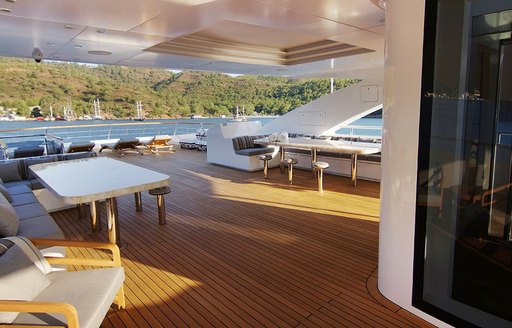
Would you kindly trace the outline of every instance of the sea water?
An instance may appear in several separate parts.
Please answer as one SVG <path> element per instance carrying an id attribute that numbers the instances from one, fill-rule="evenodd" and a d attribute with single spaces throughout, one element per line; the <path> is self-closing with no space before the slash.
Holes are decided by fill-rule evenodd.
<path id="1" fill-rule="evenodd" d="M 229 121 L 229 118 L 201 118 L 199 119 L 167 119 L 147 120 L 143 123 L 158 123 L 156 124 L 135 124 L 140 122 L 129 120 L 99 120 L 53 121 L 20 120 L 10 121 L 0 121 L 0 139 L 10 146 L 20 142 L 29 143 L 36 143 L 43 139 L 46 134 L 60 138 L 67 142 L 74 142 L 107 139 L 151 136 L 165 134 L 173 135 L 194 134 L 198 129 L 205 128 L 212 124 L 217 124 Z M 374 136 L 381 136 L 382 118 L 362 118 L 351 125 L 375 127 L 374 129 L 342 128 L 335 132 L 338 134 L 348 134 Z M 259 121 L 264 125 L 274 119 L 273 117 L 249 117 L 249 121 Z"/>

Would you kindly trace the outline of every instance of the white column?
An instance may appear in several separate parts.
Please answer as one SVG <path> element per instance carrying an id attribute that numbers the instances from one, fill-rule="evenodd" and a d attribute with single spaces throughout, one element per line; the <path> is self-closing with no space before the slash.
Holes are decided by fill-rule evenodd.
<path id="1" fill-rule="evenodd" d="M 412 295 L 416 184 L 421 86 L 424 18 L 425 0 L 388 0 L 386 4 L 386 33 L 383 132 L 381 193 L 381 216 L 380 220 L 378 285 L 381 293 L 393 302 L 438 326 L 447 325 L 411 306 Z"/>

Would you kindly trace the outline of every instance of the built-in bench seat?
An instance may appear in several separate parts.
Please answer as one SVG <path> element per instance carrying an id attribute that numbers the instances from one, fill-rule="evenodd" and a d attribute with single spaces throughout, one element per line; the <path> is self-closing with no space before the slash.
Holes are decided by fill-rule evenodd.
<path id="1" fill-rule="evenodd" d="M 93 152 L 84 153 L 62 154 L 27 158 L 11 160 L 0 161 L 0 237 L 21 236 L 37 238 L 64 239 L 64 234 L 43 206 L 38 200 L 32 191 L 33 190 L 45 188 L 31 172 L 29 168 L 33 164 L 48 163 L 66 160 L 93 157 L 97 155 Z"/>
<path id="2" fill-rule="evenodd" d="M 320 136 L 298 133 L 288 133 L 289 138 L 297 138 L 314 139 L 327 140 L 340 141 L 340 140 L 352 142 L 371 143 L 381 143 L 381 137 L 365 136 L 352 136 L 340 135 L 330 136 L 320 135 Z"/>
<path id="3" fill-rule="evenodd" d="M 243 156 L 255 156 L 265 154 L 269 154 L 275 151 L 275 148 L 271 147 L 267 147 L 254 144 L 254 140 L 264 138 L 268 135 L 256 135 L 254 136 L 241 136 L 232 138 L 233 147 L 235 154 Z"/>

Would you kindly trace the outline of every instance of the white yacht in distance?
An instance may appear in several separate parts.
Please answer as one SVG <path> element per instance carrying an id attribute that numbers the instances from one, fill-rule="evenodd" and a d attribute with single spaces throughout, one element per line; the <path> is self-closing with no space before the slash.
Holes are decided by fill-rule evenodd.
<path id="1" fill-rule="evenodd" d="M 136 104 L 137 115 L 134 119 L 134 121 L 143 121 L 145 120 L 144 113 L 141 101 L 137 101 Z"/>
<path id="2" fill-rule="evenodd" d="M 94 110 L 94 114 L 93 119 L 96 120 L 101 120 L 104 118 L 101 116 L 101 112 L 100 103 L 99 99 L 95 99 L 93 102 Z"/>
<path id="3" fill-rule="evenodd" d="M 225 306 L 221 321 L 231 318 L 231 302 L 244 304 L 248 310 L 241 326 L 253 323 L 251 313 L 265 311 L 268 326 L 357 325 L 345 319 L 345 310 L 326 315 L 328 308 L 347 299 L 360 300 L 360 306 L 346 311 L 357 313 L 364 326 L 391 324 L 383 311 L 393 309 L 393 314 L 410 313 L 438 327 L 459 326 L 512 327 L 512 213 L 511 200 L 512 116 L 512 2 L 508 0 L 263 0 L 190 0 L 112 1 L 94 0 L 78 2 L 25 0 L 4 2 L 0 14 L 0 55 L 30 58 L 39 63 L 47 59 L 91 64 L 154 67 L 176 70 L 195 70 L 274 77 L 299 78 L 354 78 L 358 83 L 313 102 L 265 127 L 249 122 L 225 122 L 208 131 L 208 157 L 213 149 L 224 149 L 234 137 L 283 131 L 319 137 L 382 105 L 383 127 L 380 178 L 380 201 L 378 263 L 375 273 L 357 272 L 369 281 L 378 280 L 378 291 L 390 301 L 378 310 L 382 317 L 366 317 L 369 300 L 357 294 L 368 287 L 361 285 L 346 294 L 329 288 L 313 302 L 296 304 L 282 319 L 271 311 L 286 302 L 277 293 L 266 308 L 245 298 L 216 300 L 215 306 Z M 173 290 L 172 295 L 158 295 L 158 301 L 145 306 L 151 309 L 179 294 L 194 299 L 198 290 L 209 290 L 215 299 L 218 280 L 211 284 L 195 277 L 181 277 L 179 267 L 165 267 L 165 276 L 193 282 L 196 288 Z M 263 240 L 247 235 L 247 243 L 272 249 L 282 244 L 310 242 L 272 231 L 274 237 Z M 201 222 L 203 230 L 217 230 L 219 235 L 244 234 L 235 223 L 223 226 L 212 222 Z M 218 159 L 242 166 L 261 165 L 258 158 L 243 163 L 231 153 L 217 152 Z M 217 266 L 216 254 L 200 248 L 212 241 L 205 241 L 197 247 L 198 256 L 210 256 Z M 297 280 L 302 279 L 306 264 L 290 260 L 289 265 L 297 269 Z M 230 179 L 227 168 L 221 177 L 202 172 L 202 179 Z M 362 248 L 358 260 L 365 262 L 375 255 Z M 263 274 L 257 283 L 274 294 L 274 286 L 267 285 Z M 310 208 L 290 209 L 290 216 L 299 216 Z M 346 212 L 335 204 L 321 213 Z M 239 201 L 252 202 L 248 187 Z M 225 200 L 222 191 L 212 189 L 217 201 Z M 99 100 L 95 100 L 95 118 L 101 118 Z M 258 210 L 271 213 L 277 201 Z M 202 312 L 210 315 L 208 309 L 198 308 L 190 317 Z M 229 271 L 234 276 L 245 278 L 243 271 Z M 218 271 L 233 269 L 231 265 L 219 266 Z M 116 316 L 109 324 L 122 321 Z M 308 291 L 309 284 L 303 284 L 304 292 Z M 316 284 L 326 283 L 322 276 Z M 340 272 L 329 272 L 336 278 Z M 137 270 L 137 262 L 129 270 Z M 322 220 L 331 219 L 326 213 Z"/>

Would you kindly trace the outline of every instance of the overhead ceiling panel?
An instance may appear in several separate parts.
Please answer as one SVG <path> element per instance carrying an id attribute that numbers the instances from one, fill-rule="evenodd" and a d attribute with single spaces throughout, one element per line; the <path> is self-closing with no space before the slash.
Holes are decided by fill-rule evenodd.
<path id="1" fill-rule="evenodd" d="M 204 29 L 222 19 L 224 14 L 223 8 L 216 0 L 199 6 L 187 6 L 175 5 L 158 15 L 132 29 L 131 32 L 146 34 L 170 38 L 174 38 L 191 34 Z"/>
<path id="2" fill-rule="evenodd" d="M 72 24 L 97 27 L 116 30 L 127 31 L 141 24 L 169 8 L 172 5 L 163 0 L 94 0 L 80 1 L 58 0 L 24 0 L 9 4 L 5 3 L 2 7 L 7 7 L 13 11 L 7 15 L 66 24 Z"/>
<path id="3" fill-rule="evenodd" d="M 124 32 L 88 27 L 79 34 L 75 39 L 79 41 L 84 41 L 104 43 L 120 45 L 137 46 L 135 47 L 143 48 L 151 46 L 158 43 L 166 41 L 168 39 L 161 37 L 143 34 L 128 32 Z"/>
<path id="4" fill-rule="evenodd" d="M 51 57 L 48 59 L 80 61 L 88 63 L 116 64 L 120 61 L 128 59 L 141 53 L 143 48 L 123 45 L 111 44 L 87 41 L 80 41 L 76 40 L 76 41 L 69 43 L 63 47 Z M 94 55 L 90 53 L 92 51 L 108 52 L 111 54 L 105 55 Z"/>
<path id="5" fill-rule="evenodd" d="M 183 69 L 193 69 L 194 67 L 203 66 L 211 63 L 212 61 L 207 59 L 197 58 L 187 56 L 171 55 L 160 54 L 154 53 L 145 52 L 122 62 L 123 65 L 134 66 L 142 66 L 157 67 L 180 70 Z"/>
<path id="6" fill-rule="evenodd" d="M 384 11 L 371 3 L 370 0 L 322 0 L 308 1 L 286 0 L 258 0 L 267 4 L 271 4 L 292 10 L 320 17 L 344 24 L 363 29 L 382 24 L 384 17 Z"/>
<path id="7" fill-rule="evenodd" d="M 71 39 L 75 37 L 85 26 L 75 26 L 75 29 L 66 29 L 63 24 L 50 22 L 45 22 L 9 16 L 0 16 L 0 46 L 3 55 L 21 57 L 30 57 L 34 48 L 37 47 L 42 51 L 44 56 L 49 56 L 67 43 Z"/>

